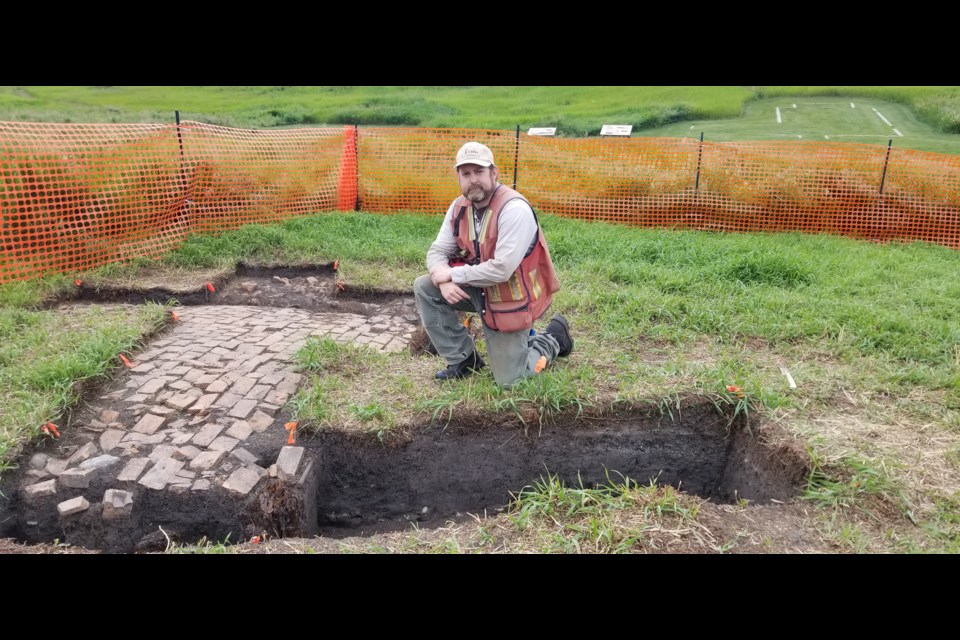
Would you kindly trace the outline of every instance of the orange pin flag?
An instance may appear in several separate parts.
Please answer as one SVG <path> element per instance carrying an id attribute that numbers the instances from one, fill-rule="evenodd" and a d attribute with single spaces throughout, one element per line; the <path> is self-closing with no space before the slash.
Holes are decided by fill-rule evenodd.
<path id="1" fill-rule="evenodd" d="M 333 264 L 333 270 L 336 271 L 338 270 L 340 262 L 339 259 L 336 259 Z"/>
<path id="2" fill-rule="evenodd" d="M 206 287 L 207 291 L 211 292 L 211 293 L 216 291 L 214 286 L 212 283 L 208 282 L 207 284 L 206 282 Z"/>
<path id="3" fill-rule="evenodd" d="M 41 430 L 48 435 L 58 440 L 61 436 L 57 426 L 51 422 L 41 427 Z"/>
<path id="4" fill-rule="evenodd" d="M 180 320 L 180 316 L 174 311 L 171 311 L 171 316 L 173 321 L 178 321 Z"/>
<path id="5" fill-rule="evenodd" d="M 78 287 L 82 286 L 83 282 L 79 279 L 75 279 L 74 282 L 74 284 Z"/>
<path id="6" fill-rule="evenodd" d="M 133 368 L 137 366 L 136 363 L 131 362 L 131 361 L 122 354 L 118 354 L 119 359 L 122 361 L 125 366 L 129 368 Z"/>
<path id="7" fill-rule="evenodd" d="M 298 423 L 296 421 L 287 422 L 284 426 L 284 429 L 289 431 L 289 435 L 287 443 L 289 445 L 293 445 L 295 442 L 295 431 L 297 427 Z"/>
<path id="8" fill-rule="evenodd" d="M 345 286 L 342 282 L 337 282 L 337 289 L 340 291 L 345 291 L 346 287 Z"/>
<path id="9" fill-rule="evenodd" d="M 726 388 L 728 392 L 734 394 L 739 398 L 743 398 L 746 396 L 743 392 L 738 386 L 734 385 L 728 385 Z"/>

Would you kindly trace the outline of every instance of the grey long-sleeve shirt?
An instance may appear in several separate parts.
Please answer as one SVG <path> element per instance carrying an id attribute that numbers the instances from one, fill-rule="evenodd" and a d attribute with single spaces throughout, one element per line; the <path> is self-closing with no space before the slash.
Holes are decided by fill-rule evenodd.
<path id="1" fill-rule="evenodd" d="M 536 237 L 537 223 L 530 206 L 522 200 L 517 199 L 508 203 L 501 212 L 498 221 L 498 234 L 494 258 L 477 265 L 456 267 L 452 271 L 451 275 L 453 282 L 477 287 L 486 287 L 507 281 L 517 268 Z M 449 207 L 438 235 L 427 253 L 427 269 L 431 272 L 437 267 L 448 266 L 449 258 L 458 254 L 459 248 L 452 230 L 452 221 L 455 214 L 454 202 Z M 488 210 L 483 215 L 490 215 Z"/>

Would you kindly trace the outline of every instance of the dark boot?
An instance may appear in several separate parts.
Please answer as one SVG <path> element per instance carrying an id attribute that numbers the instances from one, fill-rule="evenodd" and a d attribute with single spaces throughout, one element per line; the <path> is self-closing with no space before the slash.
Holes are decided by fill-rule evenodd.
<path id="1" fill-rule="evenodd" d="M 557 340 L 560 349 L 557 357 L 566 357 L 572 352 L 574 344 L 569 331 L 569 325 L 567 320 L 562 315 L 556 314 L 549 323 L 544 333 L 552 336 Z"/>
<path id="2" fill-rule="evenodd" d="M 435 377 L 439 380 L 448 380 L 464 378 L 481 369 L 485 366 L 485 362 L 475 349 L 466 359 L 459 363 L 447 366 L 447 368 L 435 374 Z"/>

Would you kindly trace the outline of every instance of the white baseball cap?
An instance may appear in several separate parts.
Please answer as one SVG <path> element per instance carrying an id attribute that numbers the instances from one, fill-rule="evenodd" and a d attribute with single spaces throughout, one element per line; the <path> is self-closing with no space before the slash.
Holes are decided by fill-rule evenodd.
<path id="1" fill-rule="evenodd" d="M 477 142 L 468 142 L 461 147 L 457 154 L 455 168 L 465 164 L 474 164 L 485 167 L 488 167 L 495 164 L 492 152 L 487 146 Z"/>

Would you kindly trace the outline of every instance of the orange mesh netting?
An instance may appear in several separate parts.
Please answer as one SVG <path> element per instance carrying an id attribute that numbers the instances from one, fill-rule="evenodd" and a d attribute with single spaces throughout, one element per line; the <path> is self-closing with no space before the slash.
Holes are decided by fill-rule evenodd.
<path id="1" fill-rule="evenodd" d="M 0 170 L 3 182 L 0 192 L 0 281 L 25 279 L 49 271 L 79 270 L 138 255 L 156 255 L 172 246 L 185 234 L 185 226 L 177 215 L 185 193 L 179 176 L 180 160 L 175 127 L 160 125 L 104 125 L 0 123 Z"/>
<path id="2" fill-rule="evenodd" d="M 315 128 L 280 130 L 241 130 L 190 122 L 182 125 L 189 198 L 188 209 L 193 230 L 202 233 L 215 233 L 252 223 L 265 223 L 317 211 L 333 210 L 339 205 L 351 210 L 355 207 L 355 195 L 347 194 L 345 203 L 338 203 L 338 182 L 342 171 L 351 172 L 343 181 L 355 190 L 355 165 L 343 162 L 345 142 L 344 129 Z"/>
<path id="3" fill-rule="evenodd" d="M 515 185 L 539 210 L 559 215 L 642 226 L 741 231 L 781 231 L 826 232 L 876 240 L 923 240 L 960 248 L 960 157 L 858 144 L 807 142 L 701 143 L 694 139 L 644 138 L 569 139 L 533 137 L 513 132 L 481 130 L 336 127 L 253 131 L 186 122 L 180 125 L 157 125 L 0 123 L 0 282 L 30 278 L 51 271 L 77 271 L 136 256 L 156 256 L 179 243 L 189 232 L 216 233 L 251 223 L 264 223 L 313 212 L 358 209 L 377 212 L 418 211 L 442 214 L 459 191 L 452 163 L 457 150 L 465 141 L 478 140 L 493 149 L 503 184 Z"/>

